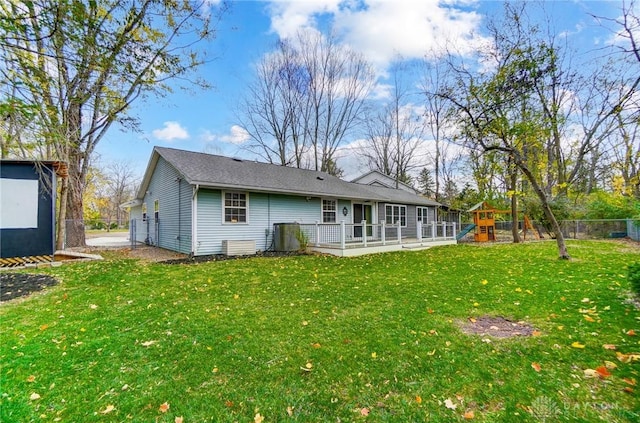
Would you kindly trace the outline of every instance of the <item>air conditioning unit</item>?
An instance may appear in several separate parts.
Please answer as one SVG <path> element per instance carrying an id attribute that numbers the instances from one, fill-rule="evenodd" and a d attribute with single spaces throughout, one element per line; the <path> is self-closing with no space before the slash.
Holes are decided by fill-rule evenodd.
<path id="1" fill-rule="evenodd" d="M 223 240 L 222 243 L 223 254 L 228 256 L 247 255 L 252 255 L 256 254 L 256 244 L 255 240 Z"/>

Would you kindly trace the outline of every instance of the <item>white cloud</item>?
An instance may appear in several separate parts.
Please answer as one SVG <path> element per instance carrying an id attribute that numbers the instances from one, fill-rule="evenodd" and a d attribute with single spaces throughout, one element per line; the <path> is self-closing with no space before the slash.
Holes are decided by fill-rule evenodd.
<path id="1" fill-rule="evenodd" d="M 219 136 L 218 138 L 222 141 L 226 143 L 236 144 L 241 144 L 245 142 L 251 138 L 248 133 L 245 129 L 238 125 L 233 125 L 230 129 L 230 133 L 226 135 Z"/>
<path id="2" fill-rule="evenodd" d="M 189 138 L 188 132 L 185 128 L 181 126 L 179 122 L 173 121 L 166 121 L 163 128 L 153 130 L 152 135 L 157 139 L 163 141 L 170 142 L 178 140 L 185 140 Z"/>
<path id="3" fill-rule="evenodd" d="M 460 53 L 466 54 L 476 50 L 478 42 L 483 41 L 476 33 L 481 23 L 482 16 L 469 8 L 471 1 L 408 0 L 363 0 L 359 1 L 315 0 L 303 1 L 285 0 L 272 3 L 272 30 L 282 37 L 292 36 L 300 29 L 318 28 L 328 19 L 333 25 L 338 35 L 355 50 L 360 52 L 379 69 L 384 69 L 398 56 L 408 59 L 421 58 L 435 50 L 443 53 L 442 48 L 447 44 Z"/>

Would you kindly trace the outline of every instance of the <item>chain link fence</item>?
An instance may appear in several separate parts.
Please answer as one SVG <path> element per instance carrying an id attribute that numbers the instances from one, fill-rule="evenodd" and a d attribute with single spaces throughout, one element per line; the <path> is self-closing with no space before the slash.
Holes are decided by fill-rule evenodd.
<path id="1" fill-rule="evenodd" d="M 602 219 L 598 220 L 568 220 L 559 222 L 563 234 L 566 239 L 588 240 L 603 239 L 613 239 L 628 238 L 636 241 L 640 241 L 640 219 Z M 533 230 L 523 231 L 524 225 L 523 221 L 517 222 L 519 232 L 521 237 L 526 236 L 526 240 L 537 239 L 550 239 L 555 237 L 539 221 L 532 221 Z M 496 241 L 501 241 L 508 242 L 513 240 L 512 230 L 513 226 L 513 221 L 495 221 L 495 228 Z M 462 242 L 470 242 L 474 241 L 473 230 L 463 238 Z M 470 223 L 463 223 L 462 228 L 466 227 Z"/>

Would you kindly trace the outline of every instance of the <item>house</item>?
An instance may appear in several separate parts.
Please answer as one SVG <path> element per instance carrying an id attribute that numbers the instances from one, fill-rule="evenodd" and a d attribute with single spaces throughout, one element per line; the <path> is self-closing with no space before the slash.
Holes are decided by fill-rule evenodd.
<path id="1" fill-rule="evenodd" d="M 51 262 L 55 251 L 55 214 L 56 172 L 65 172 L 66 166 L 60 162 L 17 160 L 1 160 L 0 165 L 0 267 L 11 267 L 28 263 Z"/>
<path id="2" fill-rule="evenodd" d="M 384 187 L 389 188 L 395 188 L 400 189 L 407 192 L 418 195 L 419 193 L 416 189 L 409 185 L 401 181 L 396 181 L 396 179 L 377 170 L 373 170 L 369 172 L 356 178 L 351 181 L 352 182 L 374 186 Z"/>
<path id="3" fill-rule="evenodd" d="M 351 255 L 369 252 L 411 247 L 416 248 L 455 242 L 455 224 L 437 224 L 433 218 L 439 204 L 424 197 L 399 189 L 348 182 L 323 172 L 281 166 L 253 161 L 155 146 L 136 198 L 123 205 L 131 209 L 131 236 L 133 240 L 192 255 L 227 254 L 244 254 L 283 248 L 283 238 L 292 227 L 299 249 L 302 244 L 310 249 L 340 255 Z"/>

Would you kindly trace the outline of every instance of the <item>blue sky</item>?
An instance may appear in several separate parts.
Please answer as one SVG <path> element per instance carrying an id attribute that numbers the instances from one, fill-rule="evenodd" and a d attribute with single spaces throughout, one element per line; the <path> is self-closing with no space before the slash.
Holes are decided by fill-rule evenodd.
<path id="1" fill-rule="evenodd" d="M 499 1 L 445 0 L 280 0 L 276 1 L 235 1 L 219 25 L 217 39 L 204 47 L 215 60 L 200 69 L 199 73 L 216 87 L 210 90 L 177 90 L 163 98 L 151 98 L 135 104 L 132 113 L 140 118 L 142 133 L 122 132 L 115 126 L 96 148 L 102 164 L 115 161 L 128 162 L 141 177 L 154 145 L 249 158 L 254 158 L 242 149 L 243 131 L 237 125 L 237 109 L 239 100 L 245 93 L 243 87 L 253 79 L 253 66 L 263 55 L 271 50 L 279 36 L 284 37 L 291 35 L 301 28 L 315 28 L 324 31 L 331 26 L 336 30 L 340 38 L 371 61 L 380 76 L 378 93 L 384 92 L 385 74 L 392 60 L 400 55 L 408 60 L 421 59 L 428 49 L 444 38 L 459 40 L 459 45 L 471 47 L 482 34 L 484 21 L 501 10 L 503 3 Z M 611 37 L 590 14 L 615 18 L 620 14 L 621 1 L 575 1 L 546 1 L 545 7 L 554 20 L 558 32 L 565 32 L 570 45 L 579 46 L 581 50 L 592 51 L 607 44 Z M 350 152 L 348 145 L 358 140 L 346 140 L 338 162 L 348 176 L 355 176 L 365 170 Z M 216 0 L 207 0 L 215 6 Z"/>

